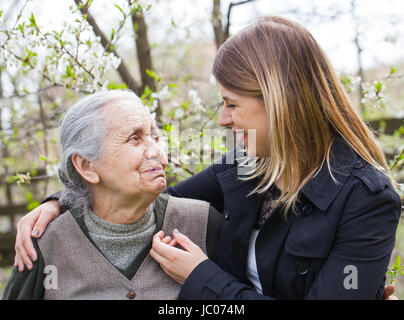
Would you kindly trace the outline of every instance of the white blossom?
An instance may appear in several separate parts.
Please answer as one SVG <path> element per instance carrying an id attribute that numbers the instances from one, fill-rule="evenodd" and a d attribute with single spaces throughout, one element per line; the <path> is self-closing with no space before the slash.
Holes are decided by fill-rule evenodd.
<path id="1" fill-rule="evenodd" d="M 168 84 L 161 89 L 161 90 L 157 92 L 153 92 L 151 95 L 153 98 L 163 100 L 168 98 L 170 94 Z"/>
<path id="2" fill-rule="evenodd" d="M 181 108 L 177 108 L 175 111 L 175 117 L 176 119 L 180 119 L 184 117 L 185 113 L 183 109 Z"/>

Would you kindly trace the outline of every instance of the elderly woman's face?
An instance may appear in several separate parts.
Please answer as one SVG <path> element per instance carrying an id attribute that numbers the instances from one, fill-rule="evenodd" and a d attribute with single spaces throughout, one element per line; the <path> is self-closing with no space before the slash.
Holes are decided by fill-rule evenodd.
<path id="1" fill-rule="evenodd" d="M 105 107 L 109 124 L 109 130 L 103 141 L 103 148 L 101 152 L 101 158 L 96 162 L 95 167 L 100 179 L 98 186 L 103 188 L 108 192 L 112 192 L 132 196 L 155 196 L 163 191 L 166 186 L 165 172 L 164 171 L 167 164 L 167 159 L 165 154 L 158 143 L 159 133 L 154 121 L 147 108 L 128 100 L 129 101 L 119 101 Z"/>

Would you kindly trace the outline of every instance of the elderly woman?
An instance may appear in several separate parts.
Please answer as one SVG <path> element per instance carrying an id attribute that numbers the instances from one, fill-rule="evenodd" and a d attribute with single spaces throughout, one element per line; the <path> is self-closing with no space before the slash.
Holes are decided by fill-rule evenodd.
<path id="1" fill-rule="evenodd" d="M 159 146 L 159 131 L 149 111 L 133 93 L 120 91 L 108 91 L 90 95 L 76 103 L 65 116 L 60 129 L 60 139 L 62 150 L 60 173 L 64 186 L 61 201 L 70 210 L 51 223 L 42 237 L 34 243 L 39 256 L 31 271 L 20 273 L 15 269 L 6 287 L 3 299 L 175 299 L 178 295 L 181 286 L 169 278 L 155 261 L 148 255 L 153 236 L 160 231 L 171 235 L 175 227 L 186 233 L 210 255 L 217 246 L 221 216 L 207 202 L 177 198 L 160 194 L 166 188 L 165 169 L 167 162 L 166 156 Z M 208 238 L 207 233 L 208 224 L 211 231 Z"/>

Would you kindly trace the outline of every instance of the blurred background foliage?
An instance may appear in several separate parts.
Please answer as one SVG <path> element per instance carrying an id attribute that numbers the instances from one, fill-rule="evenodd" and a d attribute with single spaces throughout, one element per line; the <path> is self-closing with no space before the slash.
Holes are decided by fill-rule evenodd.
<path id="1" fill-rule="evenodd" d="M 154 113 L 164 135 L 167 148 L 180 145 L 180 152 L 169 153 L 170 163 L 167 169 L 167 181 L 172 185 L 209 165 L 212 161 L 197 161 L 202 147 L 213 160 L 216 152 L 223 153 L 225 144 L 224 137 L 213 137 L 208 141 L 202 139 L 201 133 L 205 129 L 219 129 L 218 116 L 221 104 L 217 86 L 210 73 L 216 50 L 229 36 L 262 15 L 282 15 L 297 21 L 309 29 L 325 49 L 336 69 L 345 88 L 361 116 L 374 130 L 389 162 L 400 196 L 404 195 L 403 145 L 404 135 L 404 67 L 401 17 L 399 13 L 403 8 L 401 1 L 389 0 L 382 3 L 377 1 L 343 0 L 336 5 L 333 1 L 303 1 L 291 0 L 280 3 L 268 0 L 206 0 L 202 1 L 156 0 L 143 1 L 131 0 L 65 0 L 61 1 L 1 0 L 0 5 L 0 264 L 0 295 L 11 270 L 14 252 L 15 225 L 21 215 L 37 206 L 45 196 L 60 189 L 57 173 L 58 154 L 57 127 L 61 116 L 76 100 L 86 94 L 104 89 L 130 89 L 136 92 Z M 387 275 L 387 283 L 393 282 L 397 285 L 396 295 L 404 300 L 404 280 L 400 255 L 404 254 L 404 227 L 401 219 L 397 232 L 397 240 Z M 185 132 L 187 136 L 177 136 L 172 132 Z"/>

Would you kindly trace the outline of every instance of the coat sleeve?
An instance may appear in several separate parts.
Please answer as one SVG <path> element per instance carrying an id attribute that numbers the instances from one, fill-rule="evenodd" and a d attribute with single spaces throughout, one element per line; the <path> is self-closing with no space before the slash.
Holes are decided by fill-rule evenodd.
<path id="1" fill-rule="evenodd" d="M 35 249 L 38 254 L 38 258 L 36 262 L 35 262 L 31 271 L 25 270 L 24 272 L 20 272 L 14 267 L 11 275 L 6 285 L 2 300 L 42 300 L 44 296 L 45 289 L 43 284 L 44 278 L 44 262 L 43 257 L 39 248 L 37 244 L 37 240 L 33 239 Z"/>
<path id="2" fill-rule="evenodd" d="M 252 288 L 238 280 L 230 274 L 223 270 L 211 260 L 207 259 L 199 264 L 192 272 L 183 285 L 180 291 L 179 298 L 181 300 L 274 300 L 271 297 L 260 294 Z"/>
<path id="3" fill-rule="evenodd" d="M 391 255 L 395 242 L 395 235 L 401 212 L 401 201 L 398 195 L 388 188 L 381 192 L 364 197 L 345 212 L 340 221 L 332 249 L 323 265 L 312 286 L 305 297 L 307 299 L 373 299 L 380 295 L 381 285 L 384 281 Z"/>
<path id="4" fill-rule="evenodd" d="M 304 299 L 374 299 L 379 291 L 383 289 L 381 285 L 384 281 L 387 268 L 395 241 L 395 232 L 400 216 L 401 202 L 397 194 L 388 189 L 384 191 L 364 198 L 346 212 L 341 220 L 333 247 L 307 294 Z M 273 299 L 272 297 L 262 295 L 247 285 L 238 281 L 235 277 L 223 270 L 211 260 L 206 260 L 195 268 L 183 285 L 179 295 L 179 299 L 224 299 L 228 300 Z"/>

